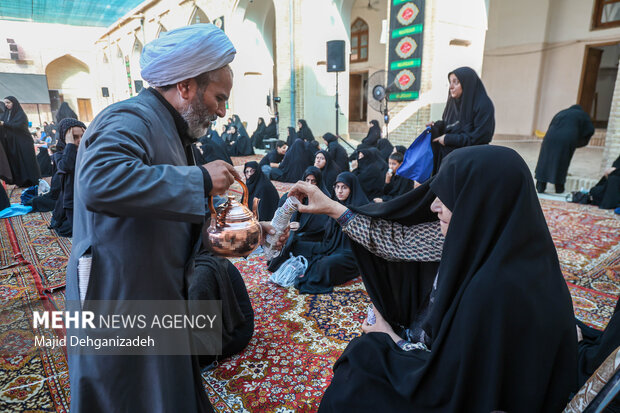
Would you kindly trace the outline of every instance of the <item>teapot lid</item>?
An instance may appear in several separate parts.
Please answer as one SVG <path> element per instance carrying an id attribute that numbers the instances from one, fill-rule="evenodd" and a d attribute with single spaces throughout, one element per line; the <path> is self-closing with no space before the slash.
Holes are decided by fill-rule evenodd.
<path id="1" fill-rule="evenodd" d="M 254 220 L 254 215 L 250 209 L 246 207 L 242 204 L 237 201 L 234 196 L 228 194 L 228 200 L 217 208 L 218 215 L 225 210 L 226 217 L 225 221 L 230 223 L 235 222 L 243 222 L 247 221 Z"/>

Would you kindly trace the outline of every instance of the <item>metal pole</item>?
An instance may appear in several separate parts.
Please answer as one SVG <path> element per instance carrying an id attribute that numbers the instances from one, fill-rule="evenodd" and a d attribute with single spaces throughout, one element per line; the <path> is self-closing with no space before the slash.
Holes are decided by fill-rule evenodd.
<path id="1" fill-rule="evenodd" d="M 295 127 L 296 123 L 296 92 L 295 63 L 295 59 L 294 52 L 295 54 L 294 29 L 294 7 L 293 0 L 289 0 L 289 26 L 290 48 L 290 106 L 291 126 Z"/>
<path id="2" fill-rule="evenodd" d="M 336 101 L 335 105 L 336 115 L 336 135 L 339 135 L 339 123 L 338 119 L 339 111 L 339 101 L 338 82 L 338 78 L 339 72 L 336 72 Z"/>

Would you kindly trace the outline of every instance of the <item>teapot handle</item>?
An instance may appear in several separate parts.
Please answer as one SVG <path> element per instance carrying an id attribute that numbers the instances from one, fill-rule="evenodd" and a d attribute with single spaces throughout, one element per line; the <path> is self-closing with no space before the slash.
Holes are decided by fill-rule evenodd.
<path id="1" fill-rule="evenodd" d="M 246 207 L 248 207 L 249 190 L 248 189 L 245 183 L 240 180 L 236 178 L 235 177 L 235 181 L 240 184 L 243 190 L 242 204 Z M 211 195 L 209 198 L 209 209 L 212 216 L 216 216 L 216 211 L 213 202 L 213 198 Z"/>

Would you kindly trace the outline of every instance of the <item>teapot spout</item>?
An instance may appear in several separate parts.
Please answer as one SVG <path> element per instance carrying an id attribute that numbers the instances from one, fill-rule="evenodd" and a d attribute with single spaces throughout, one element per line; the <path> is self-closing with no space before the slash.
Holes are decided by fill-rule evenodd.
<path id="1" fill-rule="evenodd" d="M 260 200 L 259 198 L 254 198 L 253 202 L 252 211 L 256 219 L 258 219 L 258 207 Z"/>

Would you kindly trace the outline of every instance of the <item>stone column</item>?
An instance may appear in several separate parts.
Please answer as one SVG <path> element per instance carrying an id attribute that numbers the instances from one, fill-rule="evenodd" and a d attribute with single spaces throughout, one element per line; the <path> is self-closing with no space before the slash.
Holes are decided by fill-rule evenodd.
<path id="1" fill-rule="evenodd" d="M 275 43 L 274 47 L 275 51 L 276 71 L 276 95 L 282 99 L 278 106 L 279 112 L 279 125 L 280 139 L 286 140 L 287 132 L 287 127 L 292 124 L 291 117 L 291 85 L 290 57 L 291 41 L 289 24 L 292 17 L 292 10 L 290 10 L 290 0 L 273 0 L 275 9 Z"/>

